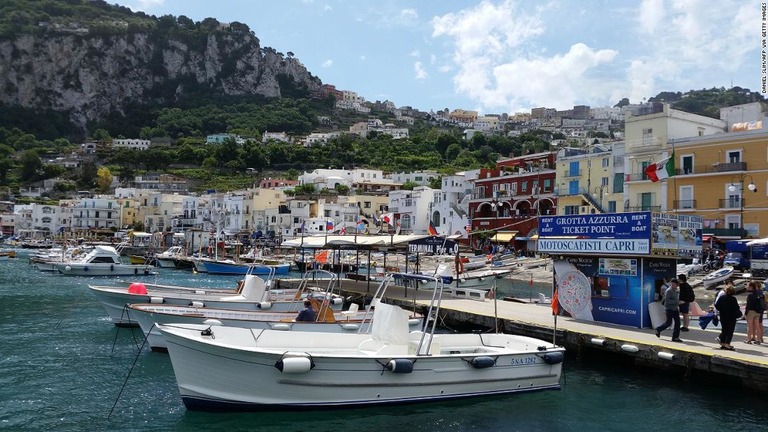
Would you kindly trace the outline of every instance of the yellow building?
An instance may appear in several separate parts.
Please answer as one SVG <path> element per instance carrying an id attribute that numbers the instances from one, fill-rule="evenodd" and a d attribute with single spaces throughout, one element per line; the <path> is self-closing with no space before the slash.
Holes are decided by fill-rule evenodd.
<path id="1" fill-rule="evenodd" d="M 624 147 L 622 142 L 608 144 L 592 145 L 582 148 L 570 148 L 562 149 L 558 152 L 556 166 L 558 205 L 557 214 L 562 215 L 602 213 L 611 213 L 622 211 L 623 191 L 623 177 Z"/>
<path id="2" fill-rule="evenodd" d="M 669 140 L 669 152 L 674 151 L 676 175 L 665 181 L 669 189 L 665 205 L 677 213 L 699 215 L 704 219 L 704 234 L 729 239 L 749 237 L 756 238 L 768 236 L 768 129 L 725 133 L 716 135 Z"/>

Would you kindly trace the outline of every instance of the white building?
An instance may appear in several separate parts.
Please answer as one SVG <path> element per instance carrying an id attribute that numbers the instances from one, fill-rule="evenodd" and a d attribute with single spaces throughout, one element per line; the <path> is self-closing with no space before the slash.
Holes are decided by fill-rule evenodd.
<path id="1" fill-rule="evenodd" d="M 262 143 L 266 143 L 270 141 L 291 142 L 289 136 L 284 132 L 264 132 L 262 139 Z"/>
<path id="2" fill-rule="evenodd" d="M 303 146 L 308 147 L 319 144 L 326 144 L 331 140 L 340 136 L 342 132 L 332 132 L 328 133 L 312 133 L 303 139 Z"/>
<path id="3" fill-rule="evenodd" d="M 430 204 L 429 217 L 440 236 L 458 234 L 467 237 L 466 226 L 470 224 L 468 212 L 474 180 L 478 177 L 479 169 L 465 172 L 459 172 L 454 175 L 443 177 L 441 189 L 433 191 L 433 196 Z"/>
<path id="4" fill-rule="evenodd" d="M 121 221 L 121 208 L 117 199 L 113 197 L 99 196 L 91 198 L 82 198 L 74 200 L 72 207 L 72 212 L 71 229 L 74 231 L 82 231 L 92 229 L 119 229 Z"/>
<path id="5" fill-rule="evenodd" d="M 125 148 L 135 150 L 145 150 L 149 148 L 151 144 L 150 140 L 136 139 L 113 139 L 112 144 L 112 148 Z"/>
<path id="6" fill-rule="evenodd" d="M 428 231 L 430 211 L 430 206 L 433 200 L 434 190 L 425 186 L 421 186 L 411 190 L 403 190 L 393 191 L 389 193 L 389 202 L 388 211 L 395 214 L 395 219 L 397 223 L 394 227 L 390 226 L 389 230 L 399 228 L 401 234 L 426 234 Z"/>

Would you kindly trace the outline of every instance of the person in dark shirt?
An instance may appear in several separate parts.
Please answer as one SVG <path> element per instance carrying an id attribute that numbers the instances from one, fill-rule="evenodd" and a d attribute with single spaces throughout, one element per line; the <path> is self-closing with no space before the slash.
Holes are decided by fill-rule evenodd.
<path id="1" fill-rule="evenodd" d="M 695 301 L 695 294 L 693 289 L 689 283 L 687 283 L 687 276 L 684 274 L 680 274 L 677 278 L 679 282 L 680 299 L 683 303 L 680 304 L 680 312 L 683 317 L 683 322 L 680 330 L 685 332 L 690 331 L 688 327 L 690 322 L 689 310 L 690 304 Z"/>
<path id="2" fill-rule="evenodd" d="M 655 333 L 656 337 L 660 337 L 661 332 L 669 328 L 672 324 L 674 322 L 672 341 L 677 342 L 684 342 L 679 338 L 680 328 L 680 318 L 679 307 L 682 302 L 679 297 L 678 280 L 673 278 L 670 282 L 670 286 L 663 295 L 666 317 L 665 323 L 655 329 Z"/>
<path id="3" fill-rule="evenodd" d="M 718 338 L 721 349 L 730 350 L 735 350 L 731 343 L 737 320 L 743 315 L 735 295 L 735 289 L 732 284 L 725 288 L 723 295 L 719 296 L 715 303 L 715 307 L 718 311 L 720 318 L 721 332 Z"/>
<path id="4" fill-rule="evenodd" d="M 295 321 L 300 321 L 313 322 L 316 320 L 316 316 L 315 311 L 312 306 L 311 300 L 304 300 L 304 309 L 300 311 Z"/>

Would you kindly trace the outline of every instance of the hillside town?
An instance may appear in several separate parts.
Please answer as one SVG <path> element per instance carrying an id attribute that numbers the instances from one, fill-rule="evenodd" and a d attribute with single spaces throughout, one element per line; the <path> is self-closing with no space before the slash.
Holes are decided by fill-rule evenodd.
<path id="1" fill-rule="evenodd" d="M 473 247 L 482 247 L 482 242 L 496 242 L 521 251 L 536 251 L 537 216 L 650 211 L 700 216 L 704 222 L 704 239 L 739 239 L 765 236 L 768 181 L 768 161 L 765 155 L 768 132 L 764 125 L 765 108 L 760 102 L 723 108 L 718 119 L 682 112 L 662 102 L 642 105 L 596 109 L 581 106 L 564 112 L 542 108 L 525 115 L 478 117 L 476 112 L 459 110 L 430 113 L 436 120 L 460 124 L 467 134 L 494 134 L 514 126 L 510 134 L 532 129 L 544 129 L 569 139 L 551 141 L 549 151 L 497 160 L 496 166 L 441 176 L 436 172 L 387 173 L 374 169 L 318 169 L 300 174 L 297 180 L 267 177 L 245 190 L 189 193 L 186 179 L 160 172 L 139 174 L 128 188 L 113 180 L 113 194 L 102 195 L 80 190 L 75 197 L 50 204 L 2 202 L 0 225 L 5 238 L 33 239 L 65 234 L 73 237 L 118 236 L 134 229 L 151 233 L 195 230 L 233 239 L 265 237 L 277 243 L 298 236 L 319 234 L 428 233 L 431 225 L 439 235 L 457 236 Z M 647 169 L 665 159 L 672 161 L 673 171 L 659 181 Z M 153 145 L 149 140 L 115 139 L 110 145 L 141 150 Z M 357 96 L 344 91 L 338 101 L 347 109 L 362 109 Z M 96 143 L 84 143 L 82 154 L 59 162 L 75 168 L 79 160 L 95 150 Z M 623 122 L 623 133 L 612 133 L 613 138 L 593 138 L 595 130 L 608 131 L 612 122 Z M 404 135 L 373 120 L 350 128 L 364 132 L 376 128 Z M 20 196 L 39 197 L 52 183 L 20 191 Z M 333 137 L 315 134 L 302 138 L 304 145 L 317 145 Z M 293 193 L 300 184 L 315 193 Z M 211 143 L 228 136 L 208 136 Z M 282 139 L 276 135 L 265 135 L 263 139 Z M 348 194 L 337 193 L 341 186 Z"/>

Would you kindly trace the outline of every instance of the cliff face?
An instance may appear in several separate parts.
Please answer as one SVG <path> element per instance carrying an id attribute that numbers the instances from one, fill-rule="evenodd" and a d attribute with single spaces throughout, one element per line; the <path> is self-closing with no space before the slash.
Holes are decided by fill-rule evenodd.
<path id="1" fill-rule="evenodd" d="M 301 63 L 290 54 L 286 57 L 270 48 L 261 48 L 258 39 L 250 32 L 222 29 L 194 38 L 169 36 L 158 38 L 142 32 L 117 35 L 91 35 L 83 28 L 79 33 L 48 32 L 41 34 L 24 34 L 11 39 L 0 40 L 0 103 L 34 109 L 50 109 L 70 112 L 72 122 L 84 128 L 87 121 L 100 119 L 130 103 L 156 103 L 171 104 L 193 90 L 225 95 L 279 97 L 281 93 L 278 76 L 284 75 L 298 87 L 312 92 L 322 85 L 319 79 L 311 75 Z"/>

